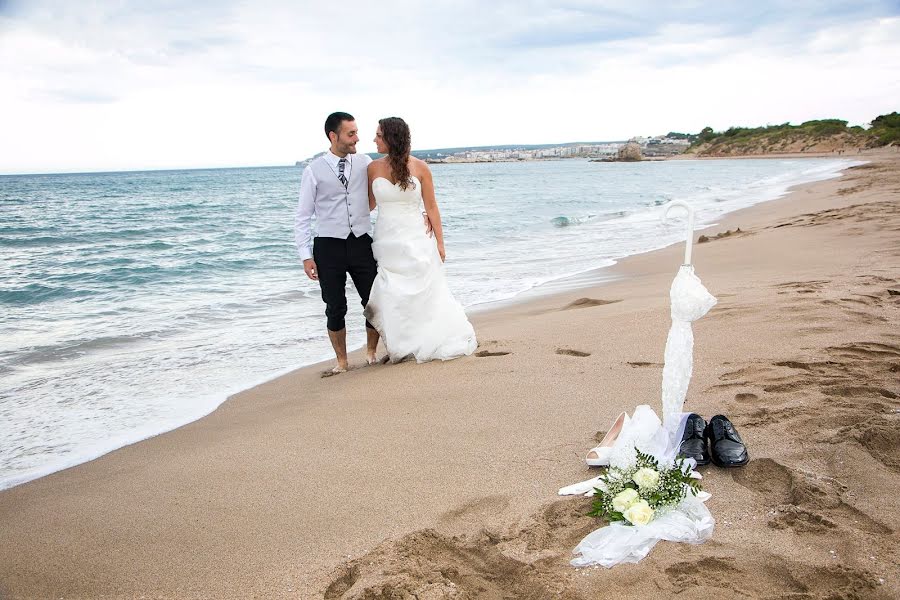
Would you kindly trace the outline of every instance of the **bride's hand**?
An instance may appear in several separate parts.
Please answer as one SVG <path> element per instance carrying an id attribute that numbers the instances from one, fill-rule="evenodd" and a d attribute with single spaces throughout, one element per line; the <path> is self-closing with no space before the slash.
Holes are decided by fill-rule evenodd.
<path id="1" fill-rule="evenodd" d="M 438 251 L 442 262 L 445 262 L 445 250 L 443 244 L 439 244 L 441 245 L 438 245 Z"/>

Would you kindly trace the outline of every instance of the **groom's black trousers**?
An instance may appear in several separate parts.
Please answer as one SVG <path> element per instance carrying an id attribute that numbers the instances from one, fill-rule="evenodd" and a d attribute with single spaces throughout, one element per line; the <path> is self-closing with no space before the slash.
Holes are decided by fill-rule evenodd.
<path id="1" fill-rule="evenodd" d="M 313 257 L 317 267 L 322 298 L 326 305 L 327 328 L 331 331 L 339 331 L 345 328 L 345 316 L 347 311 L 346 286 L 346 275 L 349 274 L 360 296 L 364 308 L 368 301 L 371 289 L 377 273 L 377 267 L 372 250 L 372 239 L 367 233 L 357 238 L 352 232 L 347 239 L 316 237 L 313 244 Z M 372 325 L 366 320 L 366 327 L 372 329 Z"/>

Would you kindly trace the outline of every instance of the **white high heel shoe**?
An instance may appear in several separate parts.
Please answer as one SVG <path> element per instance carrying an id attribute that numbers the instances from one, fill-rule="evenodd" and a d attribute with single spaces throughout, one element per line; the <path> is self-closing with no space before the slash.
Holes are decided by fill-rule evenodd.
<path id="1" fill-rule="evenodd" d="M 608 466 L 613 446 L 619 434 L 627 423 L 629 419 L 627 413 L 621 412 L 598 446 L 590 450 L 586 456 L 585 461 L 588 466 Z"/>

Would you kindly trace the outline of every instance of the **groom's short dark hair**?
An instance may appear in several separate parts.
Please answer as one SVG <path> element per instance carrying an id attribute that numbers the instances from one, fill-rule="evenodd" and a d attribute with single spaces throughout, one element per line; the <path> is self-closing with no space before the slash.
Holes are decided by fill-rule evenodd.
<path id="1" fill-rule="evenodd" d="M 333 132 L 339 134 L 342 121 L 354 121 L 355 119 L 351 114 L 344 112 L 334 112 L 327 117 L 324 128 L 325 129 L 326 137 L 330 140 L 329 133 Z"/>

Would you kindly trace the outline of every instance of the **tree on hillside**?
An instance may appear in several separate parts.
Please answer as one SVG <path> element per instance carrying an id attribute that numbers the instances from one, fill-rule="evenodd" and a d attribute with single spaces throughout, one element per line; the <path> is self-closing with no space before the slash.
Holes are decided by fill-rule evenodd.
<path id="1" fill-rule="evenodd" d="M 671 139 L 682 139 L 691 140 L 697 137 L 695 134 L 682 133 L 678 132 L 668 132 L 665 137 Z"/>
<path id="2" fill-rule="evenodd" d="M 697 137 L 697 143 L 703 143 L 707 142 L 716 137 L 714 130 L 708 126 L 703 128 Z"/>
<path id="3" fill-rule="evenodd" d="M 871 123 L 871 127 L 870 132 L 878 141 L 880 145 L 896 144 L 900 143 L 900 113 L 895 111 L 889 114 L 881 115 L 875 118 Z"/>
<path id="4" fill-rule="evenodd" d="M 876 117 L 870 124 L 873 128 L 877 127 L 900 128 L 900 113 L 896 112 L 892 112 L 892 113 Z"/>

